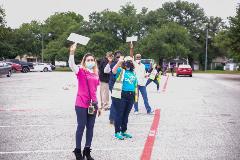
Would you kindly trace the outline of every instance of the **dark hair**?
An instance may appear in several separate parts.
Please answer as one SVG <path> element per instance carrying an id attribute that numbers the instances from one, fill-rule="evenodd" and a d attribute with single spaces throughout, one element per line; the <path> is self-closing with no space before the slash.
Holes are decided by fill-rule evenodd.
<path id="1" fill-rule="evenodd" d="M 114 57 L 118 56 L 116 55 L 119 54 L 123 55 L 123 52 L 119 50 L 114 52 Z"/>

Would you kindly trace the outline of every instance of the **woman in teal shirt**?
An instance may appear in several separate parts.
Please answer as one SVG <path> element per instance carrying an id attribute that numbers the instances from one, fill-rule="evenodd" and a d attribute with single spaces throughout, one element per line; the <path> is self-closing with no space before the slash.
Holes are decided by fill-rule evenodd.
<path id="1" fill-rule="evenodd" d="M 116 113 L 115 122 L 114 127 L 115 125 L 115 137 L 118 139 L 122 140 L 125 138 L 132 138 L 132 135 L 131 135 L 126 132 L 127 130 L 127 126 L 129 114 L 135 101 L 135 95 L 137 84 L 137 79 L 135 74 L 134 71 L 133 59 L 128 56 L 123 59 L 121 56 L 117 64 L 113 67 L 112 71 L 116 79 L 121 79 L 122 86 L 121 91 L 121 102 L 112 105 L 115 107 Z M 115 89 L 117 88 L 113 88 L 113 90 Z"/>

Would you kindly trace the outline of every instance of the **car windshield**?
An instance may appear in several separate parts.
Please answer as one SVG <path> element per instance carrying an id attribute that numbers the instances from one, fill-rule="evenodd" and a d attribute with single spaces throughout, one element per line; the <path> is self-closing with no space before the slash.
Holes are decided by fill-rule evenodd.
<path id="1" fill-rule="evenodd" d="M 189 65 L 179 65 L 179 68 L 191 68 L 191 66 Z"/>
<path id="2" fill-rule="evenodd" d="M 151 60 L 143 59 L 142 58 L 141 63 L 147 64 L 150 64 Z"/>

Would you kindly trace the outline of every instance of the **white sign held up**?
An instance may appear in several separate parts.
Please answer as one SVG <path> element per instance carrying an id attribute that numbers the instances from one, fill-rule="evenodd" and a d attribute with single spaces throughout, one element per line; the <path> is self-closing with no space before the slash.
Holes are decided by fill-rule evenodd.
<path id="1" fill-rule="evenodd" d="M 137 36 L 133 36 L 131 37 L 127 37 L 126 42 L 131 42 L 132 44 L 133 41 L 137 41 Z"/>
<path id="2" fill-rule="evenodd" d="M 84 45 L 86 45 L 90 39 L 91 38 L 87 37 L 74 33 L 71 33 L 67 39 L 68 40 L 73 42 L 76 43 Z"/>

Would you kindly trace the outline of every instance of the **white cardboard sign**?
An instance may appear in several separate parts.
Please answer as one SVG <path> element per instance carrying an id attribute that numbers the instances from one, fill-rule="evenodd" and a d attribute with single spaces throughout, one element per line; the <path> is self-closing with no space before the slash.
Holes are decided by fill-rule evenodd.
<path id="1" fill-rule="evenodd" d="M 130 42 L 137 41 L 137 36 L 133 36 L 131 37 L 127 37 L 126 42 Z"/>
<path id="2" fill-rule="evenodd" d="M 71 41 L 75 43 L 80 43 L 78 44 L 86 45 L 90 39 L 91 38 L 87 37 L 74 33 L 71 33 L 67 39 L 67 40 Z"/>

